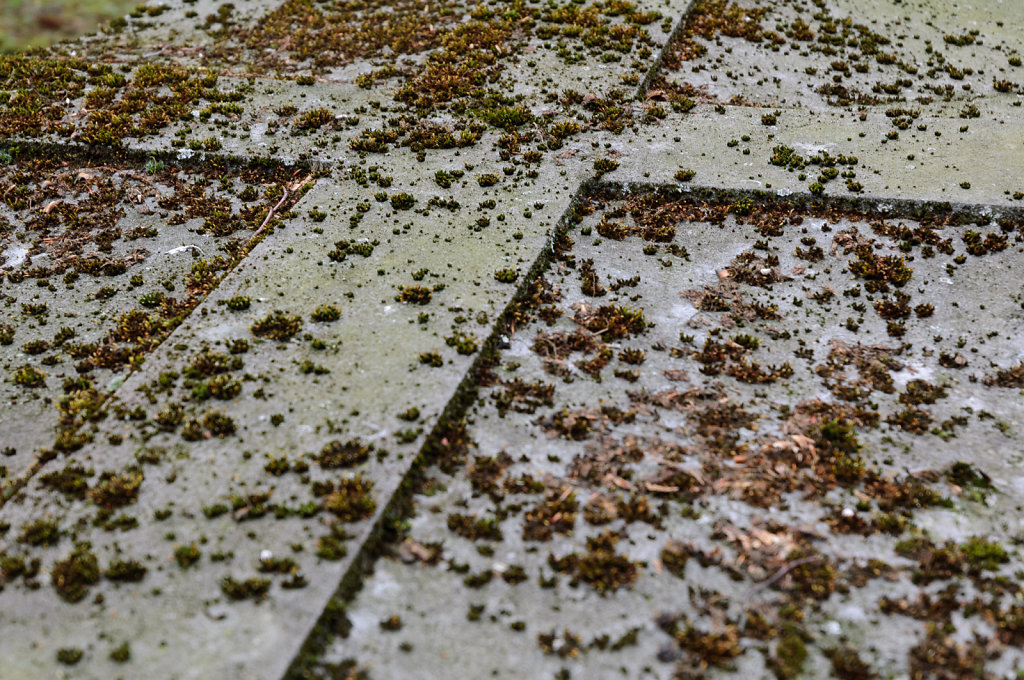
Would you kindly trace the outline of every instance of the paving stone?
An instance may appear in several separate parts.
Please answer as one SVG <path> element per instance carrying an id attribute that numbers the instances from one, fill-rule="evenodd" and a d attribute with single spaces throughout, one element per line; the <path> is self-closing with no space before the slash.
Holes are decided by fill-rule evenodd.
<path id="1" fill-rule="evenodd" d="M 667 62 L 671 67 L 665 75 L 670 89 L 681 88 L 695 97 L 727 103 L 819 109 L 842 107 L 923 110 L 946 104 L 986 106 L 992 100 L 1015 100 L 1003 94 L 1020 93 L 1022 39 L 1014 25 L 1019 19 L 1018 8 L 1004 2 L 978 2 L 971 5 L 927 0 L 903 2 L 894 12 L 893 4 L 879 0 L 858 1 L 846 0 L 810 5 L 785 0 L 771 3 L 697 1 Z"/>
<path id="2" fill-rule="evenodd" d="M 610 140 L 620 167 L 607 177 L 613 180 L 646 184 L 678 183 L 682 187 L 696 186 L 766 192 L 783 196 L 794 193 L 886 201 L 903 200 L 960 204 L 977 204 L 1020 209 L 1024 160 L 1019 136 L 1015 133 L 1024 119 L 1019 110 L 1006 121 L 972 122 L 969 133 L 959 134 L 963 121 L 957 118 L 928 118 L 928 132 L 902 135 L 899 140 L 884 139 L 890 125 L 884 114 L 870 114 L 864 123 L 846 113 L 780 109 L 777 124 L 767 128 L 760 123 L 764 110 L 729 106 L 724 116 L 703 105 L 682 120 L 667 119 L 657 128 L 641 131 L 636 138 Z M 639 143 L 649 150 L 643 157 L 629 152 Z M 691 179 L 679 183 L 677 174 L 688 171 L 695 173 Z M 702 134 L 709 128 L 715 129 L 715 135 Z"/>
<path id="3" fill-rule="evenodd" d="M 791 205 L 738 217 L 735 208 L 636 193 L 621 201 L 598 200 L 544 280 L 528 325 L 520 326 L 483 381 L 455 468 L 434 468 L 421 480 L 407 538 L 380 562 L 347 613 L 352 626 L 324 658 L 333 663 L 352 657 L 373 676 L 519 677 L 522 667 L 560 677 L 666 677 L 709 669 L 715 676 L 768 675 L 791 663 L 808 678 L 830 675 L 828 650 L 849 646 L 871 669 L 889 668 L 898 677 L 930 667 L 937 632 L 919 642 L 927 623 L 987 591 L 999 602 L 1022 558 L 1012 545 L 1024 483 L 1019 470 L 1020 387 L 1006 372 L 1020 369 L 1021 288 L 1013 273 L 1021 256 L 1020 240 L 995 252 L 971 247 L 976 229 L 851 214 L 803 212 Z M 1013 643 L 990 649 L 988 670 L 1003 677 L 1023 661 Z M 987 629 L 980 618 L 955 619 L 960 655 L 982 659 L 970 632 Z M 863 271 L 861 263 L 881 260 L 902 266 L 898 280 Z M 935 573 L 934 551 L 945 545 L 954 557 L 947 573 Z M 789 631 L 800 631 L 808 651 L 783 653 Z M 642 312 L 643 321 L 629 326 L 610 310 Z M 966 566 L 984 544 L 998 557 Z M 937 596 L 935 579 L 952 578 L 953 590 Z M 921 601 L 939 607 L 924 614 Z"/>
<path id="4" fill-rule="evenodd" d="M 696 2 L 667 51 L 664 71 L 648 82 L 647 98 L 675 109 L 694 112 L 679 123 L 648 132 L 643 143 L 652 154 L 626 154 L 617 178 L 636 182 L 640 175 L 662 184 L 681 169 L 695 171 L 695 183 L 718 187 L 857 196 L 984 204 L 1017 203 L 1024 197 L 1019 181 L 1022 158 L 1020 142 L 1013 130 L 1021 125 L 1020 35 L 1011 28 L 1015 9 L 998 2 L 979 3 L 970 7 L 947 3 L 908 3 L 895 16 L 887 3 L 823 3 L 812 8 L 797 2 L 755 3 Z M 841 171 L 830 178 L 815 158 Z"/>
<path id="5" fill-rule="evenodd" d="M 566 129 L 560 112 L 617 132 L 633 124 L 630 93 L 645 76 L 668 39 L 673 5 L 638 3 L 586 9 L 522 7 L 522 15 L 500 16 L 487 9 L 470 12 L 474 18 L 459 24 L 454 19 L 470 9 L 454 3 L 429 8 L 413 3 L 387 9 L 340 4 L 314 9 L 311 3 L 300 0 L 284 3 L 254 23 L 221 31 L 209 28 L 207 19 L 186 5 L 167 10 L 172 19 L 184 12 L 196 12 L 199 25 L 181 33 L 180 42 L 119 65 L 92 62 L 89 43 L 57 49 L 65 57 L 55 61 L 37 56 L 11 60 L 5 67 L 8 88 L 19 91 L 0 111 L 0 130 L 5 136 L 46 134 L 91 143 L 115 144 L 139 139 L 159 148 L 175 147 L 195 151 L 218 151 L 229 145 L 236 149 L 252 138 L 258 146 L 270 128 L 289 127 L 289 131 L 317 135 L 316 147 L 349 145 L 336 133 L 375 111 L 390 115 L 386 127 L 404 137 L 403 144 L 426 149 L 469 145 L 488 125 L 512 131 L 527 125 L 525 132 L 512 135 L 516 145 L 539 141 L 557 149 L 564 138 L 580 132 L 579 123 Z M 435 134 L 444 127 L 471 131 L 453 141 Z M 302 155 L 303 141 L 294 139 L 284 158 Z M 216 40 L 210 46 L 191 37 L 212 31 Z M 268 152 L 278 157 L 286 144 L 270 145 Z M 395 55 L 409 54 L 410 60 L 395 63 Z M 298 103 L 309 91 L 309 103 Z M 100 54 L 108 44 L 99 40 Z"/>

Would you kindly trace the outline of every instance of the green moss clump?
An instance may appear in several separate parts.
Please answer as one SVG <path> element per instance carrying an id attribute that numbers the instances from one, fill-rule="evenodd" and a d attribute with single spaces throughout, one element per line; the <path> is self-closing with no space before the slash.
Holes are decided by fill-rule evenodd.
<path id="1" fill-rule="evenodd" d="M 58 542 L 61 535 L 61 531 L 56 523 L 48 520 L 41 519 L 26 525 L 19 537 L 18 541 L 22 543 L 34 546 L 41 546 L 54 545 Z"/>
<path id="2" fill-rule="evenodd" d="M 312 320 L 318 322 L 333 322 L 339 320 L 341 315 L 341 310 L 338 306 L 323 304 L 318 307 L 311 315 Z"/>
<path id="3" fill-rule="evenodd" d="M 411 285 L 399 287 L 399 293 L 395 296 L 395 300 L 400 302 L 413 304 L 426 305 L 432 300 L 432 292 L 430 288 L 412 283 Z"/>
<path id="4" fill-rule="evenodd" d="M 674 575 L 680 578 L 685 578 L 685 568 L 690 556 L 690 552 L 685 545 L 677 541 L 670 540 L 663 549 L 661 555 L 661 559 L 662 563 L 667 570 Z"/>
<path id="5" fill-rule="evenodd" d="M 69 498 L 84 499 L 88 491 L 88 479 L 92 472 L 79 465 L 68 465 L 62 470 L 46 474 L 40 477 L 40 482 L 43 486 L 60 492 Z"/>
<path id="6" fill-rule="evenodd" d="M 647 322 L 642 310 L 619 305 L 605 305 L 600 307 L 591 314 L 578 314 L 574 319 L 589 330 L 596 333 L 602 333 L 605 340 L 615 340 L 642 333 L 647 329 Z"/>
<path id="7" fill-rule="evenodd" d="M 251 304 L 251 300 L 248 296 L 236 295 L 226 300 L 224 304 L 232 311 L 243 311 L 249 308 Z"/>
<path id="8" fill-rule="evenodd" d="M 335 247 L 333 250 L 329 251 L 327 255 L 330 260 L 334 262 L 341 262 L 346 259 L 350 251 L 351 244 L 346 240 L 340 240 L 335 242 Z"/>
<path id="9" fill-rule="evenodd" d="M 199 398 L 212 397 L 221 400 L 228 400 L 233 399 L 240 394 L 242 387 L 241 382 L 233 379 L 226 375 L 220 375 L 212 378 L 204 383 L 196 386 L 193 391 L 194 399 L 198 394 Z"/>
<path id="10" fill-rule="evenodd" d="M 347 554 L 347 549 L 339 536 L 332 534 L 318 538 L 317 546 L 315 554 L 320 558 L 329 561 L 337 561 L 343 559 Z"/>
<path id="11" fill-rule="evenodd" d="M 531 122 L 533 117 L 529 110 L 522 106 L 505 106 L 489 111 L 484 115 L 488 123 L 495 127 L 507 130 L 511 130 Z"/>
<path id="12" fill-rule="evenodd" d="M 342 442 L 338 440 L 333 440 L 325 445 L 317 457 L 320 466 L 326 469 L 331 469 L 351 467 L 365 462 L 374 450 L 374 446 L 365 444 L 356 440 L 351 440 L 347 442 Z"/>
<path id="13" fill-rule="evenodd" d="M 91 551 L 91 546 L 85 542 L 77 545 L 72 553 L 64 560 L 56 562 L 51 569 L 51 582 L 58 595 L 67 602 L 75 603 L 85 598 L 88 593 L 88 588 L 98 582 L 100 578 L 100 571 L 96 557 Z"/>
<path id="14" fill-rule="evenodd" d="M 978 469 L 970 463 L 960 461 L 953 464 L 945 474 L 947 480 L 954 484 L 963 488 L 972 487 L 978 489 L 989 490 L 993 488 L 990 477 L 986 474 Z"/>
<path id="15" fill-rule="evenodd" d="M 67 648 L 59 648 L 56 653 L 56 658 L 59 663 L 70 666 L 78 663 L 83 658 L 84 654 L 82 649 L 75 647 L 71 647 Z"/>
<path id="16" fill-rule="evenodd" d="M 866 466 L 859 454 L 861 445 L 851 425 L 845 421 L 834 419 L 822 424 L 814 434 L 814 438 L 819 450 L 823 462 L 838 482 L 849 485 L 857 483 L 864 475 Z"/>
<path id="17" fill-rule="evenodd" d="M 395 130 L 389 129 L 385 130 L 381 129 L 368 129 L 362 131 L 359 136 L 350 140 L 349 145 L 353 150 L 361 152 L 378 153 L 386 152 L 389 148 L 389 144 L 393 142 L 399 137 L 399 133 Z"/>
<path id="18" fill-rule="evenodd" d="M 830 658 L 834 676 L 842 680 L 872 680 L 878 677 L 868 664 L 861 659 L 856 649 L 849 646 L 827 652 Z"/>
<path id="19" fill-rule="evenodd" d="M 144 478 L 143 471 L 134 469 L 122 473 L 104 472 L 100 477 L 96 485 L 88 491 L 87 496 L 92 503 L 104 509 L 109 510 L 134 503 L 138 497 L 139 488 Z"/>
<path id="20" fill-rule="evenodd" d="M 515 269 L 506 268 L 502 269 L 499 269 L 494 272 L 494 278 L 498 281 L 504 283 L 514 283 L 518 278 L 519 274 Z"/>
<path id="21" fill-rule="evenodd" d="M 24 557 L 20 555 L 9 555 L 6 553 L 0 553 L 0 576 L 6 582 L 10 582 L 22 575 L 30 572 L 29 565 Z"/>
<path id="22" fill-rule="evenodd" d="M 222 438 L 232 435 L 238 428 L 231 418 L 217 411 L 207 411 L 202 420 L 190 419 L 181 430 L 181 437 L 186 441 L 200 441 L 209 437 L 217 437 Z"/>
<path id="23" fill-rule="evenodd" d="M 109 658 L 116 663 L 125 663 L 131 659 L 131 651 L 129 642 L 126 641 L 112 650 L 109 655 Z"/>
<path id="24" fill-rule="evenodd" d="M 304 112 L 297 117 L 293 123 L 293 127 L 300 130 L 315 130 L 331 123 L 334 119 L 334 114 L 327 108 L 321 107 Z"/>
<path id="25" fill-rule="evenodd" d="M 144 578 L 148 570 L 146 567 L 136 560 L 115 560 L 109 564 L 103 575 L 108 580 L 120 582 L 139 582 Z"/>
<path id="26" fill-rule="evenodd" d="M 443 366 L 443 358 L 437 350 L 433 350 L 433 351 L 421 353 L 418 358 L 419 363 L 436 368 Z"/>
<path id="27" fill-rule="evenodd" d="M 791 629 L 784 632 L 777 643 L 775 656 L 770 659 L 769 664 L 776 677 L 780 680 L 790 680 L 800 674 L 806 661 L 808 654 L 805 644 L 799 632 Z"/>
<path id="28" fill-rule="evenodd" d="M 445 338 L 445 341 L 448 346 L 455 348 L 456 352 L 465 356 L 471 355 L 476 352 L 478 348 L 478 344 L 475 338 L 471 335 L 456 331 L 453 335 Z"/>
<path id="29" fill-rule="evenodd" d="M 390 200 L 391 206 L 396 210 L 407 210 L 413 207 L 417 201 L 415 197 L 408 193 L 404 192 L 391 195 Z"/>
<path id="30" fill-rule="evenodd" d="M 616 553 L 614 547 L 619 538 L 610 532 L 606 532 L 600 536 L 587 538 L 587 552 L 582 554 L 573 553 L 561 558 L 549 557 L 549 565 L 557 571 L 570 573 L 574 579 L 586 583 L 600 592 L 604 592 L 633 584 L 638 576 L 638 564 L 629 560 L 627 556 Z"/>
<path id="31" fill-rule="evenodd" d="M 327 496 L 323 503 L 324 508 L 345 521 L 359 521 L 370 517 L 376 509 L 376 504 L 372 494 L 373 482 L 359 475 L 352 478 L 339 480 L 335 491 Z"/>
<path id="32" fill-rule="evenodd" d="M 411 422 L 417 421 L 420 417 L 421 413 L 418 407 L 413 406 L 401 413 L 396 416 L 399 418 Z"/>
<path id="33" fill-rule="evenodd" d="M 39 388 L 45 386 L 46 382 L 46 374 L 34 366 L 29 365 L 25 365 L 15 371 L 12 375 L 13 382 L 20 386 L 31 389 Z"/>
<path id="34" fill-rule="evenodd" d="M 479 540 L 500 541 L 503 537 L 498 521 L 494 518 L 477 518 L 476 515 L 453 513 L 448 516 L 447 523 L 449 530 L 464 538 L 475 541 Z"/>
<path id="35" fill-rule="evenodd" d="M 598 177 L 615 170 L 619 167 L 619 162 L 613 159 L 603 158 L 594 161 L 593 167 Z"/>
<path id="36" fill-rule="evenodd" d="M 193 544 L 180 546 L 174 550 L 174 557 L 176 561 L 182 569 L 187 569 L 196 563 L 200 558 L 202 553 L 194 542 Z"/>
<path id="37" fill-rule="evenodd" d="M 269 590 L 271 583 L 269 579 L 258 578 L 254 577 L 243 581 L 235 579 L 231 577 L 225 577 L 221 582 L 221 590 L 229 599 L 237 601 L 247 599 L 259 600 L 264 598 Z"/>
<path id="38" fill-rule="evenodd" d="M 997 570 L 1000 564 L 1009 563 L 1009 557 L 1005 549 L 997 543 L 980 538 L 972 538 L 965 544 L 961 546 L 961 551 L 968 563 L 969 567 L 972 571 L 989 570 Z"/>
<path id="39" fill-rule="evenodd" d="M 275 310 L 251 325 L 250 330 L 255 336 L 281 341 L 288 340 L 300 331 L 302 327 L 302 321 L 300 317 L 279 310 Z"/>
<path id="40" fill-rule="evenodd" d="M 856 252 L 858 259 L 849 264 L 849 269 L 854 275 L 869 281 L 868 292 L 885 292 L 887 288 L 886 284 L 891 283 L 895 286 L 900 287 L 906 284 L 912 277 L 913 269 L 907 266 L 905 259 L 899 255 L 877 256 L 869 245 L 857 248 Z"/>

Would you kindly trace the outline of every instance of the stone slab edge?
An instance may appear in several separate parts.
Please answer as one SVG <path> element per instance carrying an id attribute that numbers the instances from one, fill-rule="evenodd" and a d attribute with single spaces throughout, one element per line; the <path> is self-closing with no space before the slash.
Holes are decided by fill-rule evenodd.
<path id="1" fill-rule="evenodd" d="M 343 619 L 346 605 L 362 585 L 363 577 L 372 567 L 382 546 L 388 519 L 407 515 L 412 483 L 418 473 L 430 464 L 427 453 L 439 445 L 449 423 L 459 419 L 469 408 L 477 394 L 476 373 L 495 355 L 501 332 L 516 306 L 528 296 L 532 284 L 548 267 L 551 261 L 556 240 L 569 231 L 574 210 L 581 200 L 602 186 L 598 179 L 589 179 L 579 185 L 555 225 L 545 245 L 526 273 L 512 298 L 491 328 L 491 333 L 484 341 L 479 352 L 437 420 L 395 491 L 388 500 L 354 556 L 324 610 L 310 626 L 300 649 L 296 651 L 282 680 L 302 680 L 310 664 L 323 652 L 332 636 L 331 630 Z M 636 98 L 643 98 L 660 71 L 665 57 L 688 20 L 696 0 L 689 0 L 636 91 Z"/>
<path id="2" fill-rule="evenodd" d="M 533 283 L 547 268 L 551 261 L 556 240 L 569 231 L 575 209 L 581 200 L 592 193 L 598 184 L 592 178 L 579 185 L 550 233 L 544 246 L 522 279 L 512 298 L 492 326 L 489 336 L 482 342 L 480 350 L 455 390 L 396 489 L 377 514 L 377 518 L 345 570 L 337 588 L 320 616 L 310 625 L 301 648 L 297 650 L 284 677 L 285 680 L 299 680 L 313 658 L 322 650 L 331 635 L 330 631 L 344 614 L 345 605 L 362 585 L 362 578 L 372 566 L 382 545 L 389 520 L 407 515 L 406 507 L 411 495 L 411 487 L 419 472 L 431 463 L 428 452 L 439 446 L 449 424 L 461 418 L 476 397 L 476 374 L 496 353 L 502 331 L 517 305 L 528 297 Z"/>

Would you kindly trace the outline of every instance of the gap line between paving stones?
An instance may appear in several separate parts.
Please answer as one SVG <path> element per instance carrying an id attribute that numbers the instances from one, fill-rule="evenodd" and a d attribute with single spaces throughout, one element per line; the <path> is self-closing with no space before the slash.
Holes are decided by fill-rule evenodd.
<path id="1" fill-rule="evenodd" d="M 675 48 L 675 44 L 688 22 L 697 0 L 690 0 L 681 13 L 679 18 L 638 87 L 635 95 L 637 99 L 644 99 L 654 80 L 661 73 L 664 60 L 668 53 Z"/>
<path id="2" fill-rule="evenodd" d="M 478 392 L 477 378 L 480 372 L 497 354 L 504 330 L 518 305 L 527 299 L 534 283 L 547 269 L 553 259 L 557 241 L 570 230 L 575 209 L 581 201 L 595 192 L 600 184 L 594 179 L 589 179 L 579 185 L 551 232 L 544 246 L 522 280 L 514 295 L 495 322 L 488 336 L 428 435 L 415 458 L 407 469 L 393 494 L 384 505 L 366 539 L 361 545 L 324 610 L 313 624 L 284 676 L 284 680 L 302 680 L 311 660 L 324 650 L 333 628 L 344 616 L 345 606 L 361 588 L 363 576 L 369 572 L 378 556 L 389 526 L 410 514 L 409 502 L 412 496 L 414 483 L 420 472 L 433 462 L 429 453 L 443 446 L 441 442 L 450 424 L 461 420 L 475 400 Z"/>
<path id="3" fill-rule="evenodd" d="M 282 168 L 306 169 L 312 172 L 332 169 L 335 164 L 321 160 L 297 159 L 294 163 L 283 162 L 269 155 L 240 155 L 226 152 L 185 149 L 148 149 L 129 146 L 117 147 L 105 147 L 86 144 L 75 141 L 44 141 L 22 138 L 12 138 L 4 146 L 13 151 L 18 150 L 40 155 L 65 152 L 82 154 L 87 158 L 99 161 L 118 161 L 128 163 L 142 164 L 149 159 L 173 163 L 183 169 L 198 170 L 211 163 L 223 162 L 231 166 L 251 167 L 263 165 Z"/>
<path id="4" fill-rule="evenodd" d="M 940 215 L 957 215 L 968 221 L 987 218 L 994 219 L 999 218 L 1024 219 L 1024 207 L 985 203 L 932 201 L 906 198 L 886 198 L 870 196 L 822 196 L 807 192 L 796 192 L 781 194 L 759 189 L 745 189 L 707 185 L 689 185 L 637 182 L 619 182 L 612 180 L 605 180 L 595 185 L 593 189 L 621 196 L 638 193 L 653 192 L 667 196 L 686 197 L 695 201 L 706 201 L 718 204 L 733 203 L 748 199 L 774 206 L 788 203 L 800 209 L 827 208 L 840 211 L 876 214 L 880 217 L 891 218 L 918 219 Z"/>

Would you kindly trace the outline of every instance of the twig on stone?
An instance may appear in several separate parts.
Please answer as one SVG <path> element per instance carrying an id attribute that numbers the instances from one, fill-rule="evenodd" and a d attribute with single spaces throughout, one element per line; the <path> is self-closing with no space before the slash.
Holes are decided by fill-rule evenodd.
<path id="1" fill-rule="evenodd" d="M 288 188 L 282 185 L 283 194 L 279 202 L 273 207 L 269 211 L 262 224 L 250 239 L 250 245 L 255 241 L 264 230 L 268 224 L 277 209 L 281 207 L 288 197 Z"/>
<path id="2" fill-rule="evenodd" d="M 813 555 L 798 559 L 785 565 L 769 578 L 753 586 L 747 593 L 744 599 L 745 601 L 761 590 L 770 586 L 777 582 L 792 570 L 802 565 L 820 561 L 823 557 L 820 555 Z"/>

